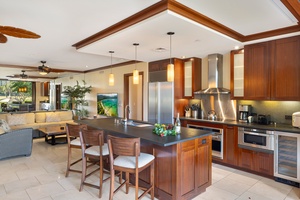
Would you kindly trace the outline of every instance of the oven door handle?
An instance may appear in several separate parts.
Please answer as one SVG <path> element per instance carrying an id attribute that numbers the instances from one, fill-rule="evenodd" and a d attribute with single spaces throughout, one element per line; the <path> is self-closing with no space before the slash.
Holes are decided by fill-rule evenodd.
<path id="1" fill-rule="evenodd" d="M 244 134 L 254 135 L 261 136 L 268 136 L 268 134 L 263 134 L 259 133 L 251 132 L 244 131 Z"/>

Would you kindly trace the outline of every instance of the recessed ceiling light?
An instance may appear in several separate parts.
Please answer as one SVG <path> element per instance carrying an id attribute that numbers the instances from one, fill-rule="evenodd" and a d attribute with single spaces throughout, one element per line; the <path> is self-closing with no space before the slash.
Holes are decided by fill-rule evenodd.
<path id="1" fill-rule="evenodd" d="M 88 65 L 84 66 L 87 68 L 88 68 Z"/>
<path id="2" fill-rule="evenodd" d="M 158 52 L 163 52 L 168 51 L 164 48 L 163 48 L 159 47 L 161 48 L 157 48 L 153 51 Z"/>
<path id="3" fill-rule="evenodd" d="M 237 50 L 238 48 L 239 50 L 239 46 L 238 46 L 233 47 Z"/>

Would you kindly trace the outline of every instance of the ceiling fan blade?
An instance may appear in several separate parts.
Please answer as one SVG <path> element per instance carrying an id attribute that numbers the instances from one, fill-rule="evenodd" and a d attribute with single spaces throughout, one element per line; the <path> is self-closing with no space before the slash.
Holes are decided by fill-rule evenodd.
<path id="1" fill-rule="evenodd" d="M 17 28 L 9 26 L 0 26 L 0 33 L 11 36 L 21 38 L 30 38 L 34 39 L 36 38 L 40 38 L 41 36 L 37 34 L 30 31 L 28 31 L 24 29 Z"/>
<path id="2" fill-rule="evenodd" d="M 6 43 L 7 41 L 7 37 L 5 36 L 1 33 L 0 34 L 0 43 Z"/>

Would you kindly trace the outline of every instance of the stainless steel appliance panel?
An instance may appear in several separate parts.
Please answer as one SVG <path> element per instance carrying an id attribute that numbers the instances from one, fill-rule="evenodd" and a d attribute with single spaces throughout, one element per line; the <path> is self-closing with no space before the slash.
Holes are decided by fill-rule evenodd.
<path id="1" fill-rule="evenodd" d="M 299 183 L 300 183 L 300 134 L 298 134 L 283 132 L 275 131 L 275 153 L 274 160 L 275 158 L 274 167 L 274 176 Z"/>
<path id="2" fill-rule="evenodd" d="M 158 123 L 173 124 L 173 120 L 174 114 L 173 110 L 174 106 L 174 100 L 173 83 L 171 82 L 152 82 L 150 83 L 149 84 L 149 100 L 148 117 L 148 121 L 152 123 Z"/>
<path id="3" fill-rule="evenodd" d="M 238 130 L 238 144 L 255 148 L 269 150 L 274 151 L 274 131 L 262 130 L 258 129 L 254 129 L 239 127 Z"/>

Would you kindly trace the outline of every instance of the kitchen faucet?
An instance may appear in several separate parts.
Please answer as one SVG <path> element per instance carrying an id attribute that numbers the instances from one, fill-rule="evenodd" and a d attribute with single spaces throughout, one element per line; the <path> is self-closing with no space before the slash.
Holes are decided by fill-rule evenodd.
<path id="1" fill-rule="evenodd" d="M 127 122 L 127 117 L 130 112 L 130 108 L 128 104 L 127 106 L 126 104 L 124 112 L 125 114 L 124 122 Z"/>

